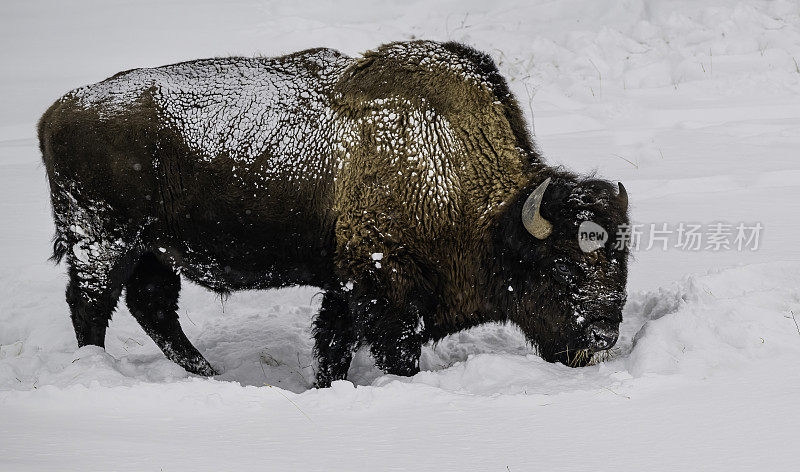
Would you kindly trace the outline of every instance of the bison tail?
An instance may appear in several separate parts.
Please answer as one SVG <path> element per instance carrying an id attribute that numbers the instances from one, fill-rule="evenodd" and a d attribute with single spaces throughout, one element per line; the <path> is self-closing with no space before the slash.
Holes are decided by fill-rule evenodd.
<path id="1" fill-rule="evenodd" d="M 51 196 L 52 212 L 55 225 L 55 231 L 52 240 L 52 245 L 53 249 L 52 254 L 48 259 L 58 265 L 67 253 L 71 245 L 68 229 L 69 228 L 70 206 L 69 202 L 67 201 L 68 197 L 62 194 L 60 186 L 56 184 L 51 186 Z"/>
<path id="2" fill-rule="evenodd" d="M 57 264 L 59 264 L 68 251 L 68 243 L 65 237 L 57 230 L 53 238 L 53 254 L 47 259 Z"/>

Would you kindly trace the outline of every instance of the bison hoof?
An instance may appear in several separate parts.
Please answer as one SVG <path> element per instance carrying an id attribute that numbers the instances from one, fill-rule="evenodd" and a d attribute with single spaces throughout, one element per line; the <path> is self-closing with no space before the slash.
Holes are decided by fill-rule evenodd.
<path id="1" fill-rule="evenodd" d="M 184 369 L 188 372 L 193 374 L 207 377 L 211 377 L 219 374 L 219 372 L 214 369 L 206 359 L 202 358 L 198 359 L 193 359 L 181 364 Z"/>
<path id="2" fill-rule="evenodd" d="M 331 384 L 334 379 L 327 377 L 322 378 L 318 376 L 313 384 L 313 387 L 319 389 L 324 388 L 328 388 L 332 385 Z"/>

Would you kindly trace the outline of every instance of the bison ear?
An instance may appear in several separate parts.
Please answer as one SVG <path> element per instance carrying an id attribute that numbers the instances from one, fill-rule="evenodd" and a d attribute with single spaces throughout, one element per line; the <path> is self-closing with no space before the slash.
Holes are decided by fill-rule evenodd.
<path id="1" fill-rule="evenodd" d="M 549 177 L 544 182 L 539 185 L 531 194 L 524 203 L 522 211 L 522 221 L 524 226 L 531 235 L 541 240 L 546 239 L 552 232 L 552 224 L 540 214 L 540 209 L 544 194 L 551 180 Z"/>
<path id="2" fill-rule="evenodd" d="M 620 205 L 624 208 L 624 212 L 628 212 L 628 195 L 626 190 L 622 183 L 618 182 L 619 191 L 616 198 Z"/>

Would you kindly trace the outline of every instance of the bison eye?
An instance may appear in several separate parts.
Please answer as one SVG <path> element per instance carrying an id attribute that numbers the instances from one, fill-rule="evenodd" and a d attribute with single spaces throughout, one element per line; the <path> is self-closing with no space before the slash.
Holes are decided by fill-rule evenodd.
<path id="1" fill-rule="evenodd" d="M 571 271 L 569 267 L 566 263 L 560 261 L 556 261 L 554 264 L 557 274 L 558 275 L 562 277 L 568 277 L 571 275 Z"/>

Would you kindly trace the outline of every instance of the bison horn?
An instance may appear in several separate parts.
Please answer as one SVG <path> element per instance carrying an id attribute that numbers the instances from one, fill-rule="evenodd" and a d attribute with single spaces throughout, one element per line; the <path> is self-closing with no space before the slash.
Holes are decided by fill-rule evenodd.
<path id="1" fill-rule="evenodd" d="M 626 190 L 622 183 L 618 182 L 619 191 L 617 197 L 617 198 L 621 205 L 625 210 L 626 213 L 628 209 L 628 195 Z"/>
<path id="2" fill-rule="evenodd" d="M 524 203 L 522 211 L 522 220 L 523 224 L 527 230 L 532 235 L 538 239 L 542 240 L 547 238 L 552 233 L 552 224 L 540 215 L 540 208 L 544 194 L 549 184 L 551 179 L 548 178 L 534 190 Z"/>

